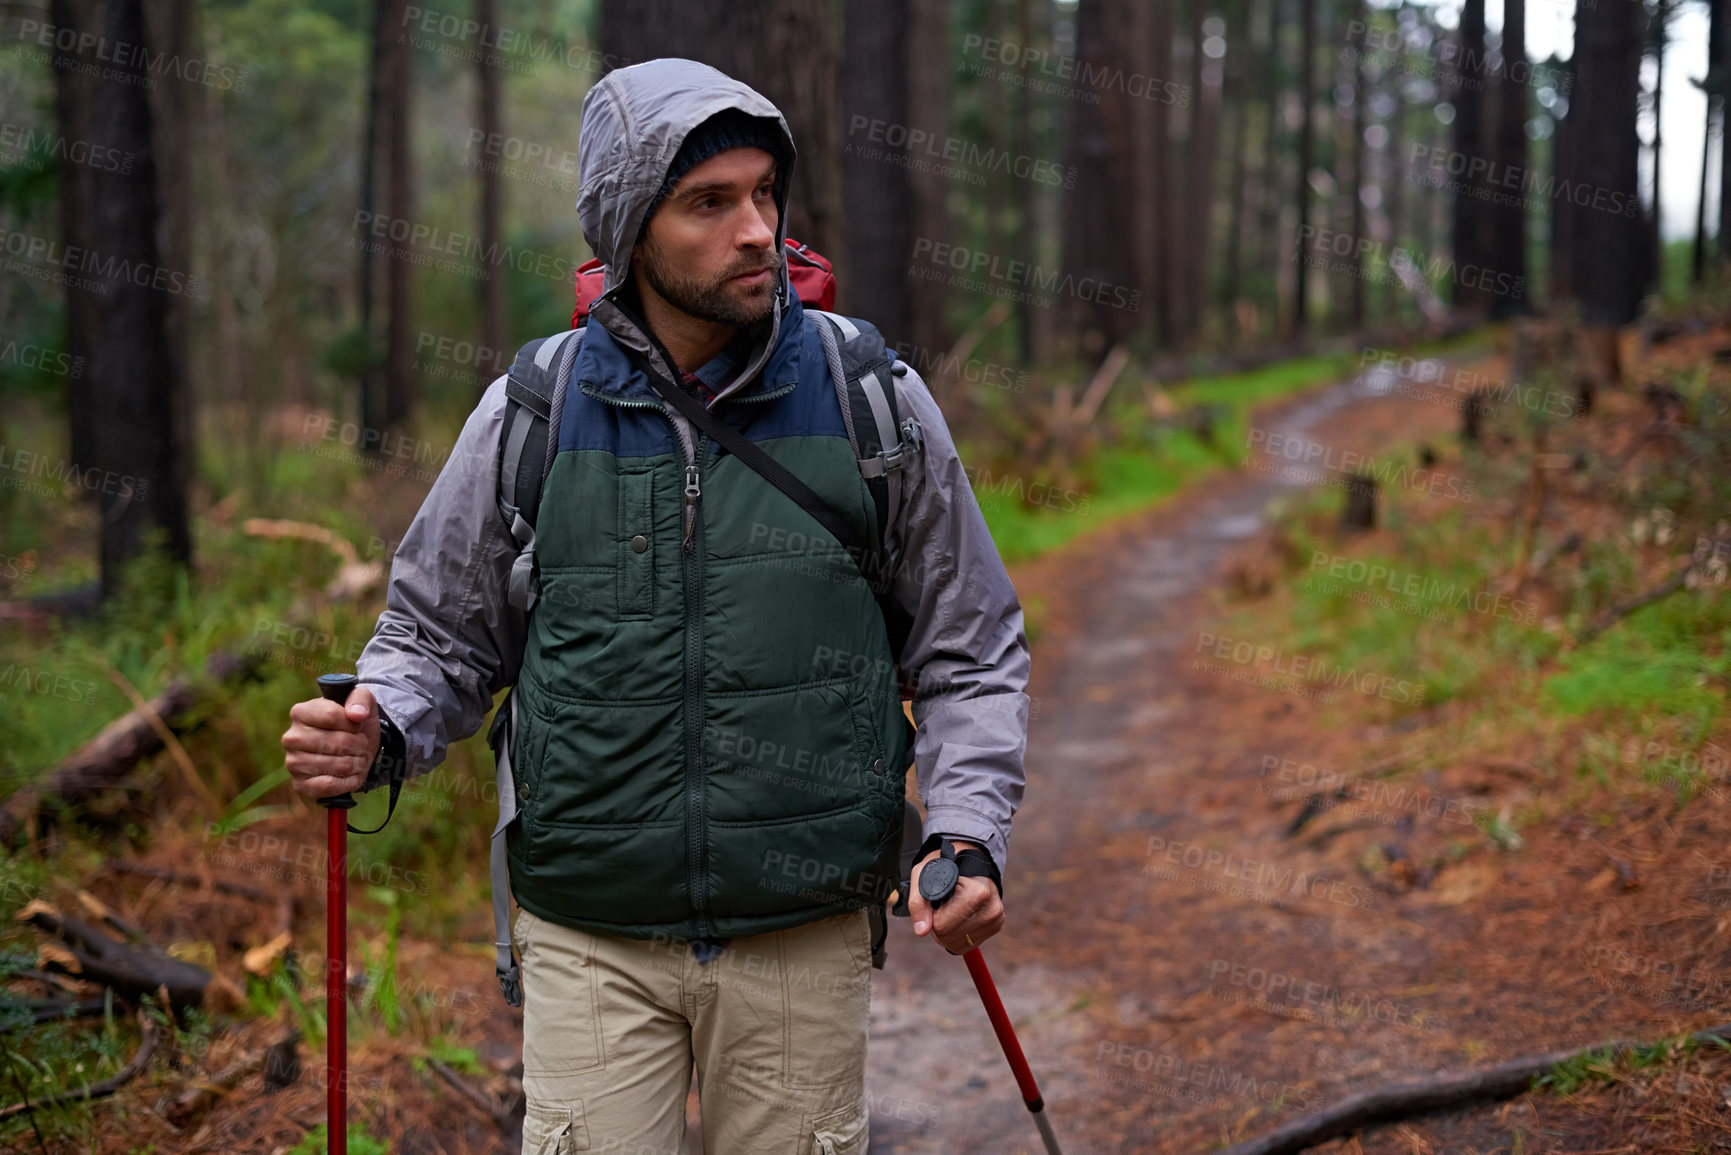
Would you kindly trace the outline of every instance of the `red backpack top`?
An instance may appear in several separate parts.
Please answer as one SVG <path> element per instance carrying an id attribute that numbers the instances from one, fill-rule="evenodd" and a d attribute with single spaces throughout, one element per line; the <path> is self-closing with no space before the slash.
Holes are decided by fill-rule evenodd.
<path id="1" fill-rule="evenodd" d="M 790 281 L 795 292 L 802 303 L 826 311 L 833 311 L 836 292 L 836 283 L 831 262 L 806 245 L 788 237 L 784 243 Z M 603 292 L 604 276 L 602 262 L 597 258 L 592 258 L 577 268 L 575 278 L 575 306 L 572 321 L 573 329 L 583 326 L 593 302 Z"/>

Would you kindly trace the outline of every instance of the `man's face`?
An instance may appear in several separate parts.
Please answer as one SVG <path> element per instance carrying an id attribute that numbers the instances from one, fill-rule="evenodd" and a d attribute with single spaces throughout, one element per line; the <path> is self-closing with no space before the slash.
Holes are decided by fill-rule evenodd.
<path id="1" fill-rule="evenodd" d="M 649 287 L 677 309 L 699 319 L 736 326 L 751 325 L 766 318 L 774 306 L 781 256 L 775 249 L 778 212 L 773 193 L 776 164 L 771 154 L 756 148 L 730 148 L 690 169 L 658 208 L 635 257 Z M 759 273 L 755 278 L 741 279 L 740 274 Z"/>

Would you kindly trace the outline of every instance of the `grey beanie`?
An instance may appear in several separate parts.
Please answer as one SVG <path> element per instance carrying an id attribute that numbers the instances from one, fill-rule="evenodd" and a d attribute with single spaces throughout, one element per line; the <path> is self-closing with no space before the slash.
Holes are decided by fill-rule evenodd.
<path id="1" fill-rule="evenodd" d="M 778 161 L 777 184 L 783 179 L 787 161 L 786 139 L 777 122 L 769 118 L 753 116 L 739 109 L 729 108 L 717 113 L 702 122 L 687 135 L 668 168 L 665 179 L 646 209 L 637 239 L 641 242 L 659 205 L 689 170 L 720 152 L 736 147 L 755 147 L 770 153 Z"/>

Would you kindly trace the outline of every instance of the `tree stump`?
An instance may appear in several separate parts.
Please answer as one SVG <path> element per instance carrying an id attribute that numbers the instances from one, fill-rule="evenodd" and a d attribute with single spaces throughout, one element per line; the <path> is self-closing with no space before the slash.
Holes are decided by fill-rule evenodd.
<path id="1" fill-rule="evenodd" d="M 1378 484 L 1376 477 L 1360 473 L 1349 477 L 1347 485 L 1347 498 L 1340 521 L 1340 529 L 1350 532 L 1371 531 L 1376 527 L 1376 507 Z"/>

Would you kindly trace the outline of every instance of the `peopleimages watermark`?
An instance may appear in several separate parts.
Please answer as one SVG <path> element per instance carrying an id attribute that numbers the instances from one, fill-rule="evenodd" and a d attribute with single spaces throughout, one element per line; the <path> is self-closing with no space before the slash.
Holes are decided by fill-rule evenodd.
<path id="1" fill-rule="evenodd" d="M 187 82 L 239 93 L 246 92 L 249 74 L 245 71 L 167 52 L 151 53 L 146 46 L 117 40 L 111 41 L 104 36 L 26 18 L 20 22 L 19 40 L 35 42 L 38 47 L 78 56 L 93 55 L 94 61 L 78 60 L 70 66 L 76 71 L 103 79 L 142 84 L 146 89 L 154 90 L 156 77 L 170 75 Z M 137 71 L 141 70 L 147 75 L 139 77 Z"/>
<path id="2" fill-rule="evenodd" d="M 1331 664 L 1326 658 L 1292 654 L 1278 648 L 1205 632 L 1199 632 L 1194 651 L 1199 657 L 1193 659 L 1191 669 L 1211 673 L 1221 672 L 1218 663 L 1229 662 L 1242 668 L 1259 670 L 1267 664 L 1275 677 L 1291 679 L 1306 690 L 1315 685 L 1350 688 L 1368 697 L 1374 696 L 1409 705 L 1423 705 L 1424 691 L 1423 685 L 1372 672 L 1362 673 L 1350 667 Z"/>
<path id="3" fill-rule="evenodd" d="M 1168 839 L 1158 835 L 1150 835 L 1142 875 L 1265 903 L 1277 903 L 1290 896 L 1308 897 L 1356 909 L 1371 910 L 1375 905 L 1375 897 L 1369 888 L 1359 884 L 1334 880 L 1320 873 L 1308 873 L 1287 865 L 1236 855 L 1226 851 L 1204 847 L 1199 842 Z M 1203 875 L 1218 875 L 1223 881 L 1180 874 L 1170 866 L 1180 866 Z"/>
<path id="4" fill-rule="evenodd" d="M 869 160 L 885 160 L 921 171 L 932 171 L 983 186 L 986 173 L 995 172 L 1053 187 L 1074 188 L 1078 168 L 982 145 L 977 142 L 947 134 L 941 137 L 926 130 L 855 113 L 850 119 L 844 155 L 856 155 Z"/>
<path id="5" fill-rule="evenodd" d="M 1258 791 L 1284 802 L 1319 794 L 1328 796 L 1328 805 L 1347 800 L 1387 816 L 1420 815 L 1469 827 L 1475 824 L 1476 804 L 1443 797 L 1428 790 L 1328 769 L 1279 755 L 1269 754 L 1262 757 L 1258 775 L 1265 779 L 1273 772 L 1275 782 L 1290 784 L 1286 786 L 1273 785 L 1266 781 L 1258 784 Z"/>
<path id="6" fill-rule="evenodd" d="M 140 501 L 148 496 L 149 480 L 99 467 L 81 467 L 74 463 L 39 453 L 0 445 L 0 472 L 7 475 L 0 479 L 0 485 L 43 496 L 60 496 L 68 486 L 121 497 L 125 500 Z M 59 484 L 55 485 L 30 480 L 38 478 L 47 479 Z"/>
<path id="7" fill-rule="evenodd" d="M 1105 64 L 1096 64 L 1073 55 L 1030 48 L 1019 43 L 970 33 L 964 37 L 963 55 L 977 55 L 989 64 L 965 62 L 962 71 L 988 79 L 998 78 L 1030 89 L 1098 105 L 1103 91 L 1116 91 L 1131 97 L 1181 107 L 1189 107 L 1193 94 L 1190 86 Z M 1042 80 L 1043 75 L 1052 77 L 1057 81 L 1075 81 L 1075 86 Z M 1030 77 L 1024 74 L 1029 67 L 1037 75 Z"/>
<path id="8" fill-rule="evenodd" d="M 1526 282 L 1525 276 L 1510 274 L 1472 263 L 1457 263 L 1452 257 L 1432 256 L 1426 259 L 1422 253 L 1399 246 L 1390 247 L 1370 238 L 1304 224 L 1297 231 L 1300 261 L 1305 267 L 1345 274 L 1376 283 L 1384 283 L 1410 275 L 1420 276 L 1428 282 L 1443 276 L 1462 286 L 1517 300 L 1523 299 Z M 1303 252 L 1308 240 L 1312 253 Z"/>
<path id="9" fill-rule="evenodd" d="M 1261 448 L 1263 455 L 1248 454 L 1245 465 L 1295 483 L 1328 483 L 1346 489 L 1354 477 L 1370 477 L 1378 483 L 1466 502 L 1472 502 L 1477 491 L 1474 481 L 1424 467 L 1412 468 L 1356 451 L 1339 450 L 1301 436 L 1253 427 L 1247 432 L 1246 452 Z"/>
<path id="10" fill-rule="evenodd" d="M 1367 594 L 1372 597 L 1366 604 L 1427 616 L 1444 605 L 1458 611 L 1463 610 L 1529 625 L 1538 620 L 1538 603 L 1454 582 L 1444 582 L 1435 577 L 1314 549 L 1305 588 L 1319 588 L 1328 593 Z M 1336 583 L 1332 589 L 1317 583 L 1322 575 Z M 1378 590 L 1410 600 L 1403 602 L 1382 597 Z M 1361 586 L 1365 589 L 1346 592 L 1343 585 Z"/>
<path id="11" fill-rule="evenodd" d="M 1386 997 L 1379 992 L 1342 987 L 1284 972 L 1214 957 L 1208 962 L 1209 997 L 1252 1007 L 1285 1017 L 1301 1019 L 1335 1027 L 1381 1023 L 1425 1031 L 1439 1030 L 1443 1025 L 1438 1017 L 1419 1006 Z M 1222 990 L 1219 983 L 1223 975 L 1227 986 L 1236 990 Z"/>
<path id="12" fill-rule="evenodd" d="M 1413 143 L 1408 163 L 1419 167 L 1408 171 L 1407 180 L 1460 195 L 1547 213 L 1553 200 L 1565 200 L 1577 206 L 1633 218 L 1639 215 L 1640 201 L 1636 194 L 1563 178 L 1536 170 L 1425 143 Z M 1532 197 L 1503 191 L 1513 188 Z"/>
<path id="13" fill-rule="evenodd" d="M 416 439 L 395 431 L 378 429 L 339 419 L 330 414 L 315 412 L 306 414 L 298 452 L 329 459 L 343 460 L 394 476 L 400 475 L 431 484 L 452 452 L 452 446 L 437 447 L 426 439 Z"/>
<path id="14" fill-rule="evenodd" d="M 506 26 L 481 23 L 471 17 L 415 5 L 407 5 L 400 22 L 398 41 L 452 58 L 524 74 L 546 63 L 596 76 L 637 62 L 614 53 L 603 53 L 578 44 Z M 466 42 L 474 47 L 461 47 Z"/>
<path id="15" fill-rule="evenodd" d="M 463 165 L 477 172 L 494 173 L 525 183 L 574 194 L 579 190 L 577 154 L 569 149 L 557 148 L 518 137 L 471 127 L 468 136 L 468 152 Z"/>
<path id="16" fill-rule="evenodd" d="M 350 244 L 363 246 L 376 255 L 471 276 L 480 276 L 482 265 L 507 266 L 520 271 L 567 284 L 573 279 L 578 263 L 569 257 L 499 243 L 483 246 L 480 237 L 402 218 L 357 209 L 352 226 L 361 237 L 350 236 Z"/>
<path id="17" fill-rule="evenodd" d="M 1052 305 L 1053 296 L 1069 296 L 1085 302 L 1137 312 L 1142 301 L 1142 291 L 1092 277 L 1081 277 L 1017 259 L 1006 261 L 991 253 L 918 236 L 915 241 L 908 275 L 1016 301 L 1026 301 L 1043 308 Z"/>
<path id="18" fill-rule="evenodd" d="M 1349 20 L 1344 31 L 1348 46 L 1341 51 L 1342 62 L 1350 65 L 1362 57 L 1363 62 L 1388 75 L 1411 74 L 1473 91 L 1483 90 L 1486 77 L 1522 85 L 1539 84 L 1566 96 L 1572 88 L 1572 74 L 1545 64 L 1535 64 L 1525 59 L 1508 60 L 1498 52 L 1464 46 L 1457 37 L 1434 37 L 1414 43 L 1404 29 L 1371 27 L 1361 20 Z"/>
<path id="19" fill-rule="evenodd" d="M 32 171 L 41 171 L 51 158 L 59 163 L 85 166 L 96 170 L 130 175 L 136 160 L 133 154 L 83 140 L 71 139 L 52 131 L 9 122 L 0 122 L 0 147 L 12 151 L 11 160 L 14 166 Z"/>
<path id="20" fill-rule="evenodd" d="M 75 703 L 88 705 L 95 704 L 97 683 L 38 668 L 9 663 L 0 670 L 0 694 L 22 692 L 57 698 Z"/>
<path id="21" fill-rule="evenodd" d="M 515 358 L 514 351 L 489 347 L 481 343 L 447 337 L 422 329 L 416 339 L 416 370 L 434 378 L 480 378 L 489 381 L 508 371 Z"/>
<path id="22" fill-rule="evenodd" d="M 1028 374 L 1026 369 L 974 357 L 963 360 L 950 350 L 932 350 L 911 341 L 906 345 L 897 344 L 893 352 L 931 385 L 935 379 L 961 380 L 1006 392 L 1025 393 Z"/>
<path id="23" fill-rule="evenodd" d="M 1042 507 L 1088 515 L 1092 497 L 1072 489 L 1045 482 L 1029 482 L 1019 475 L 1009 474 L 994 476 L 982 466 L 965 464 L 963 468 L 982 510 L 997 508 L 1013 496 L 1017 504 L 1024 507 Z"/>
<path id="24" fill-rule="evenodd" d="M 72 379 L 82 379 L 84 372 L 85 358 L 81 356 L 74 357 L 64 352 L 28 342 L 10 340 L 0 347 L 0 363 L 14 364 L 24 368 Z"/>
<path id="25" fill-rule="evenodd" d="M 1406 395 L 1433 401 L 1440 399 L 1451 405 L 1469 401 L 1482 407 L 1511 404 L 1532 412 L 1572 419 L 1585 417 L 1576 394 L 1491 377 L 1481 371 L 1469 368 L 1450 368 L 1438 359 L 1414 358 L 1397 350 L 1365 346 L 1361 349 L 1360 368 L 1372 368 L 1379 372 L 1416 385 L 1433 385 L 1446 392 L 1440 394 L 1434 389 L 1400 389 Z"/>
<path id="26" fill-rule="evenodd" d="M 105 296 L 115 281 L 125 281 L 141 287 L 202 300 L 206 298 L 205 287 L 198 276 L 145 262 L 104 255 L 91 248 L 69 245 L 55 239 L 13 230 L 0 229 L 0 252 L 6 256 L 0 267 L 24 276 Z"/>

